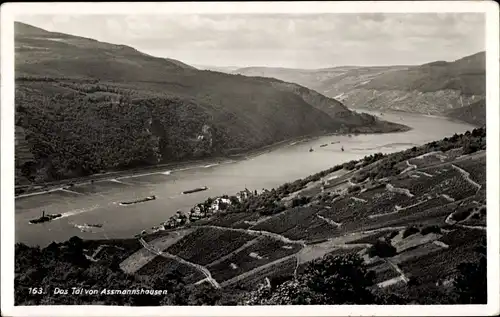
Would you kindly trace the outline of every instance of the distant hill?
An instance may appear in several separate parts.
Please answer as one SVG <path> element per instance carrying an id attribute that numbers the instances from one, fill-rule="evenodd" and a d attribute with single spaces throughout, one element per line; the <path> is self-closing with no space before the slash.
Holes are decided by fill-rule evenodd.
<path id="1" fill-rule="evenodd" d="M 295 84 L 288 84 L 274 79 L 256 78 L 198 70 L 177 60 L 153 57 L 128 46 L 111 44 L 76 36 L 48 31 L 21 23 L 15 24 L 16 83 L 16 125 L 23 128 L 24 136 L 19 139 L 32 154 L 33 158 L 16 162 L 24 177 L 36 183 L 89 175 L 99 172 L 240 153 L 289 139 L 332 132 L 380 132 L 399 131 L 407 127 L 378 120 L 374 117 L 351 112 L 342 103 Z"/>
<path id="2" fill-rule="evenodd" d="M 259 76 L 272 77 L 300 84 L 341 101 L 350 108 L 366 108 L 380 110 L 397 110 L 420 113 L 444 115 L 449 114 L 453 116 L 453 110 L 473 104 L 485 97 L 485 51 L 452 62 L 438 61 L 416 66 L 358 67 L 337 67 L 328 69 L 308 70 L 302 70 L 275 68 L 243 68 L 234 72 L 248 76 Z M 479 125 L 482 121 L 477 114 L 476 119 L 463 117 L 459 119 Z"/>

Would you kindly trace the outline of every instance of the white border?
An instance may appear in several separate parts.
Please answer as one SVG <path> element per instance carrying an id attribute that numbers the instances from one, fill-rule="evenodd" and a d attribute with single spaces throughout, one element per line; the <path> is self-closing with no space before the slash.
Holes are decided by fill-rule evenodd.
<path id="1" fill-rule="evenodd" d="M 461 316 L 486 315 L 500 314 L 499 301 L 499 241 L 499 198 L 499 118 L 499 7 L 495 1 L 445 1 L 383 2 L 360 2 L 225 2 L 210 3 L 204 2 L 160 3 L 4 3 L 1 7 L 1 73 L 3 78 L 1 89 L 1 187 L 2 191 L 1 200 L 1 259 L 1 306 L 2 316 L 75 316 L 79 315 L 92 316 L 118 315 L 129 316 L 155 315 L 184 316 L 200 315 L 207 316 L 284 316 L 322 316 L 345 315 L 373 316 L 377 315 L 392 316 L 454 315 Z M 232 308 L 228 307 L 116 307 L 94 306 L 13 307 L 14 233 L 14 109 L 14 60 L 13 23 L 15 14 L 156 14 L 179 13 L 302 13 L 359 13 L 361 12 L 407 13 L 426 12 L 478 12 L 486 14 L 487 104 L 487 170 L 487 200 L 489 212 L 487 216 L 488 238 L 488 305 L 434 306 L 413 305 L 399 306 L 369 306 L 353 305 L 331 306 L 256 306 Z"/>

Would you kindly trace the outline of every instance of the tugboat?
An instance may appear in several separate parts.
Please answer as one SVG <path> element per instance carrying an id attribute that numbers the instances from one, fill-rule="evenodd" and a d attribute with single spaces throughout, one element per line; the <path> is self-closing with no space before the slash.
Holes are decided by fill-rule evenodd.
<path id="1" fill-rule="evenodd" d="M 313 148 L 310 148 L 309 152 L 313 152 L 314 151 Z"/>
<path id="2" fill-rule="evenodd" d="M 144 202 L 154 200 L 157 198 L 155 197 L 157 196 L 153 195 L 142 199 L 128 202 L 121 202 L 120 205 L 129 205 Z"/>
<path id="3" fill-rule="evenodd" d="M 194 192 L 204 191 L 208 189 L 207 185 L 202 187 L 193 189 L 184 191 L 181 193 L 185 194 L 196 193 Z"/>
<path id="4" fill-rule="evenodd" d="M 42 211 L 42 216 L 38 218 L 30 220 L 29 223 L 32 224 L 36 224 L 46 222 L 48 222 L 54 219 L 58 218 L 62 216 L 62 214 L 50 214 L 46 216 L 45 215 L 45 211 Z"/>

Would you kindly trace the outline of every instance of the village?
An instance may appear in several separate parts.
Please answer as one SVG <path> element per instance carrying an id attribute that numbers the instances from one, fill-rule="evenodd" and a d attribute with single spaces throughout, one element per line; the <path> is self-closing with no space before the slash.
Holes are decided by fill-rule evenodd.
<path id="1" fill-rule="evenodd" d="M 179 210 L 167 220 L 160 225 L 152 228 L 153 232 L 155 232 L 177 228 L 202 219 L 209 218 L 216 214 L 228 212 L 228 207 L 234 204 L 241 203 L 250 197 L 258 194 L 257 189 L 253 192 L 245 188 L 245 190 L 239 192 L 233 196 L 224 195 L 216 198 L 208 198 L 204 203 L 199 203 L 192 208 L 191 209 L 188 214 L 184 213 Z M 142 230 L 141 235 L 146 234 L 146 230 Z"/>

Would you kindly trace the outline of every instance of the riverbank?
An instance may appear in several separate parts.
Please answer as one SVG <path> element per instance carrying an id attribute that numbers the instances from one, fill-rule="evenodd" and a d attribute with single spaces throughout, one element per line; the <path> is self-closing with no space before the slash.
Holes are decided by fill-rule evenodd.
<path id="1" fill-rule="evenodd" d="M 66 179 L 42 184 L 16 186 L 16 191 L 23 189 L 22 193 L 15 196 L 16 199 L 26 197 L 45 194 L 63 189 L 68 189 L 75 186 L 87 185 L 94 182 L 100 182 L 109 181 L 118 178 L 122 178 L 154 174 L 167 170 L 174 172 L 179 170 L 192 169 L 210 165 L 219 165 L 236 161 L 247 160 L 265 154 L 283 147 L 314 140 L 323 137 L 349 135 L 353 133 L 343 133 L 333 132 L 313 135 L 308 135 L 296 138 L 291 138 L 277 142 L 258 148 L 231 155 L 178 162 L 174 162 L 117 171 L 113 171 L 77 178 Z M 375 132 L 371 134 L 399 133 L 408 132 L 412 127 L 402 126 L 405 127 L 397 131 L 383 132 Z"/>
<path id="2" fill-rule="evenodd" d="M 416 115 L 425 117 L 438 119 L 442 119 L 457 123 L 471 125 L 480 128 L 484 125 L 477 124 L 467 121 L 463 120 L 453 117 L 440 114 L 431 114 L 415 112 L 410 112 L 402 110 L 394 109 L 381 111 L 377 111 L 377 109 L 373 109 L 360 107 L 361 108 L 350 108 L 348 110 L 361 112 L 370 114 L 380 116 L 380 113 L 387 114 L 394 113 L 392 114 L 412 115 Z"/>

